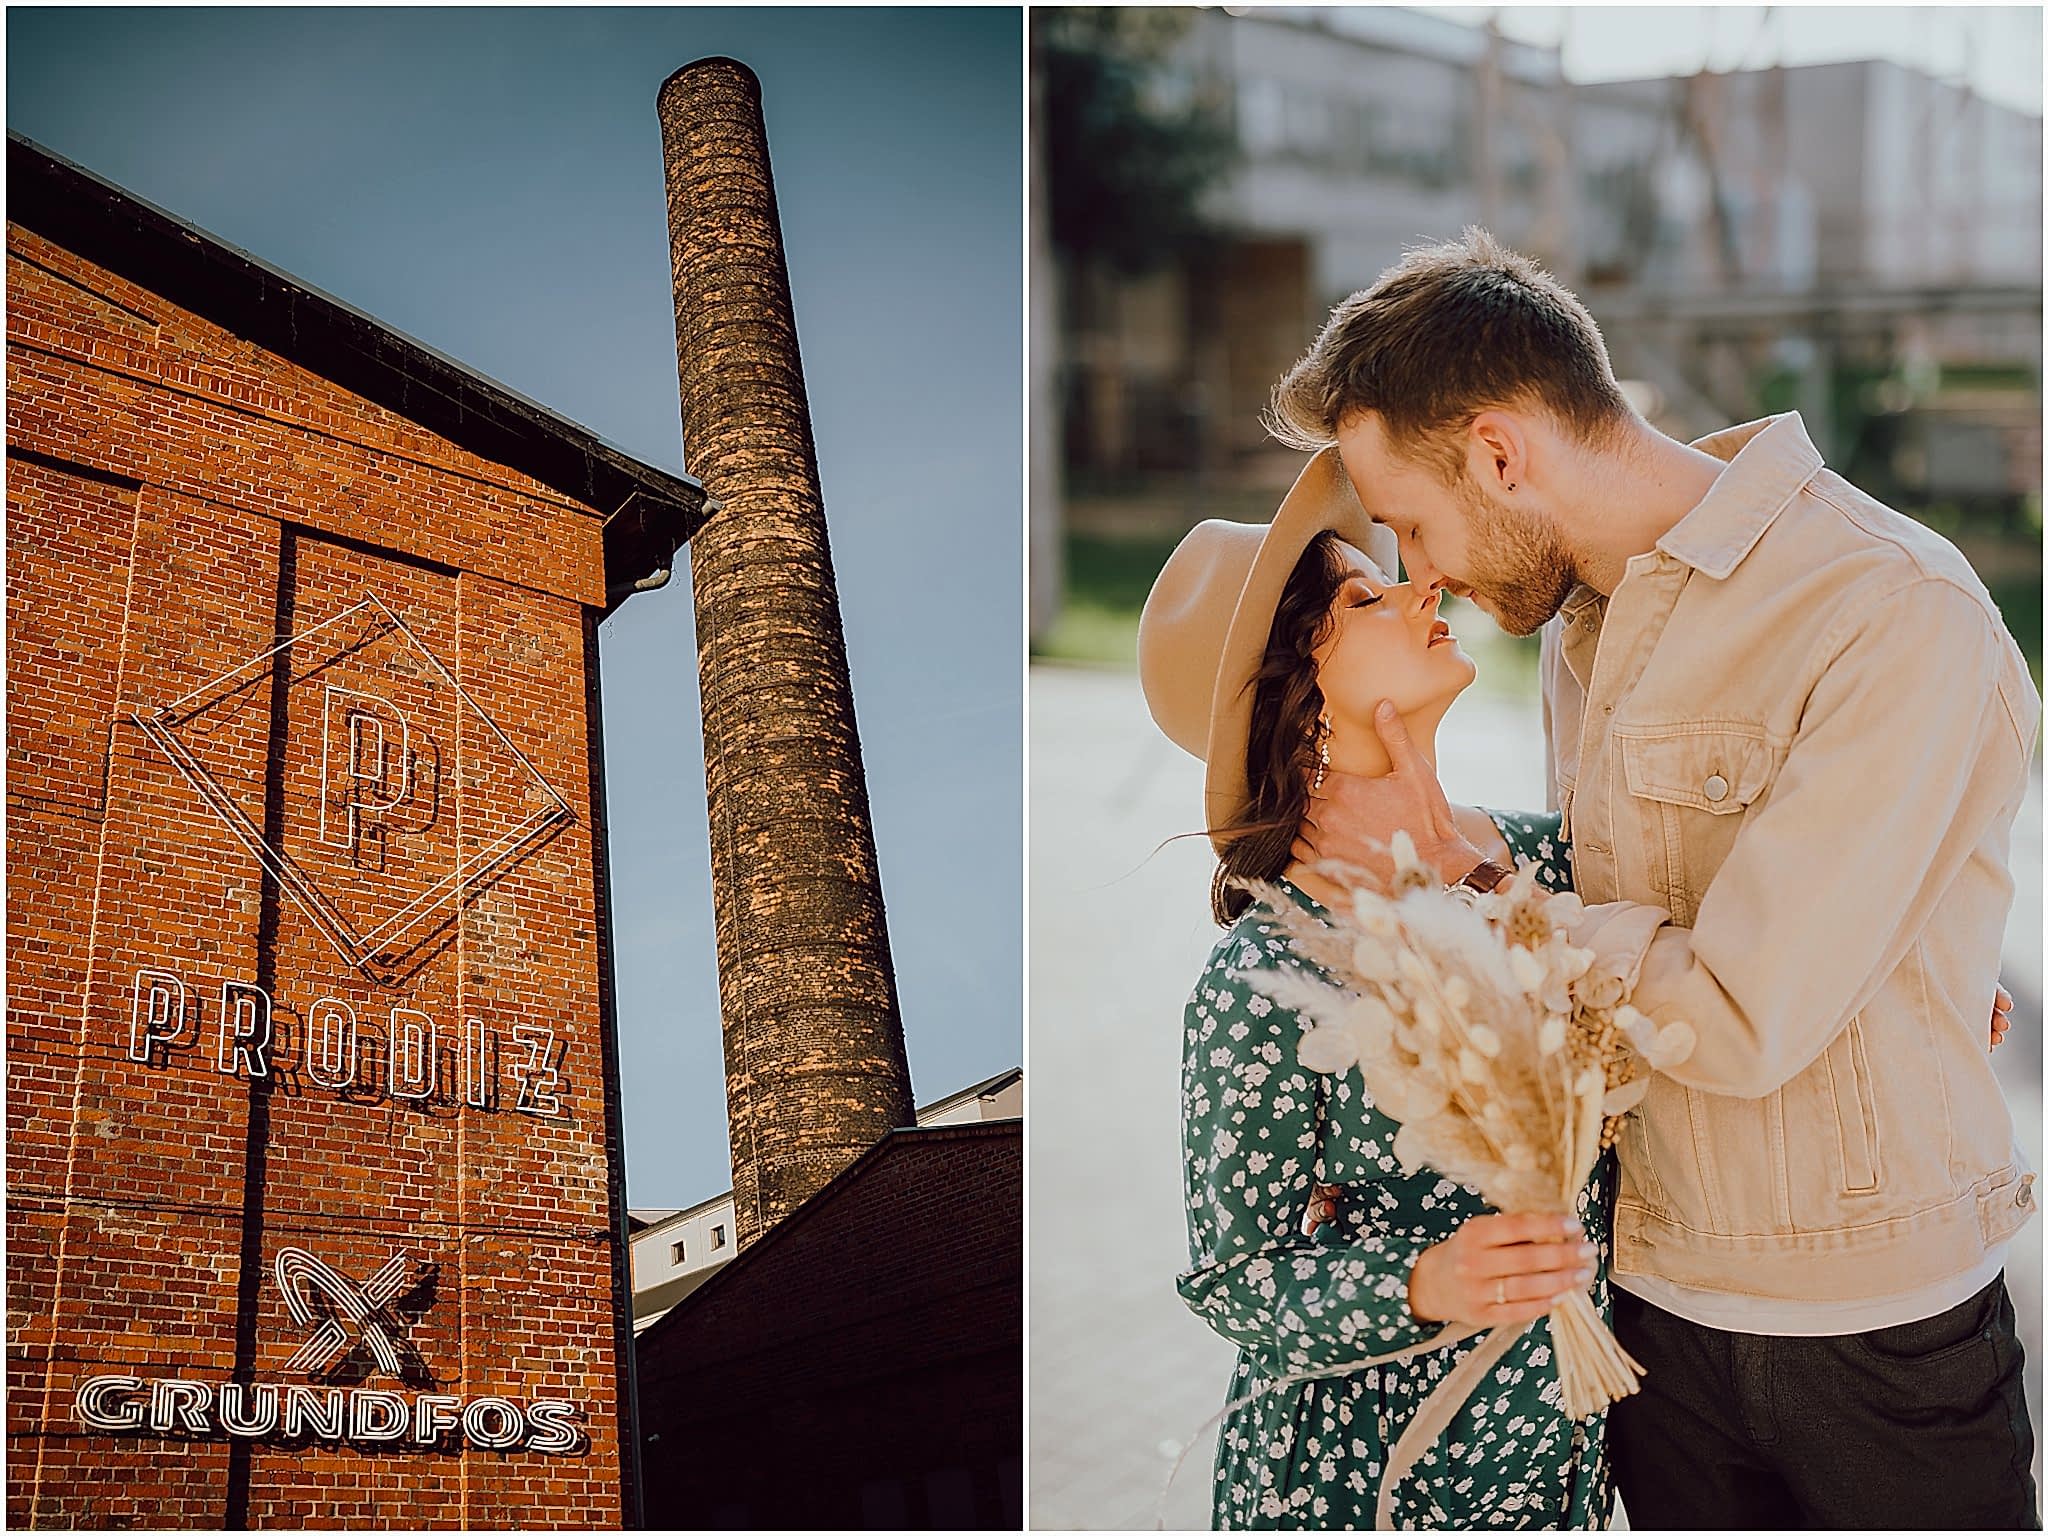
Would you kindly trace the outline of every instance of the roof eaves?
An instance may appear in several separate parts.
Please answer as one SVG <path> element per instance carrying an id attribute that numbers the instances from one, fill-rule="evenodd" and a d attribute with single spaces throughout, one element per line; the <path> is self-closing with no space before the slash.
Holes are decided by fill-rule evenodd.
<path id="1" fill-rule="evenodd" d="M 695 479 L 641 462 L 588 429 L 10 130 L 8 137 L 8 219 L 315 373 L 480 455 L 544 484 L 602 516 L 608 595 L 605 613 L 673 568 L 675 554 L 718 508 Z"/>

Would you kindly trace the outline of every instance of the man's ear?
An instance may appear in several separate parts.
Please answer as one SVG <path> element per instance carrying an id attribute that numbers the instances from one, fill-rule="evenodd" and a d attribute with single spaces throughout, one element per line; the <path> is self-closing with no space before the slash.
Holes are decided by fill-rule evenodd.
<path id="1" fill-rule="evenodd" d="M 1529 443 L 1524 423 L 1508 411 L 1494 409 L 1480 412 L 1474 419 L 1468 431 L 1468 470 L 1475 482 L 1501 492 L 1514 491 L 1527 477 Z"/>

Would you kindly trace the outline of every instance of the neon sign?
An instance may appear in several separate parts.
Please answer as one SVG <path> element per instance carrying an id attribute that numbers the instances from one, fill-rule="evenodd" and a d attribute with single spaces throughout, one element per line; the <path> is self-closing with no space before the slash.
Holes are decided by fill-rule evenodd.
<path id="1" fill-rule="evenodd" d="M 440 1089 L 440 1030 L 431 1014 L 401 1004 L 390 1008 L 384 1037 L 385 1063 L 381 1073 L 364 1071 L 364 1030 L 349 1000 L 325 995 L 306 1012 L 306 1037 L 289 1062 L 316 1085 L 338 1093 L 378 1091 L 397 1102 L 432 1100 Z M 228 979 L 220 988 L 214 1065 L 221 1074 L 265 1078 L 287 1065 L 269 993 L 252 982 Z M 183 977 L 168 968 L 144 967 L 135 972 L 127 1056 L 144 1064 L 170 1061 L 172 1052 L 197 1047 L 204 1033 Z M 537 1117 L 561 1114 L 560 1067 L 565 1051 L 551 1026 L 520 1022 L 508 1031 L 515 1049 L 508 1064 L 518 1093 L 511 1108 Z M 464 1106 L 487 1110 L 497 1104 L 499 1041 L 484 1020 L 466 1018 L 454 1050 Z"/>
<path id="2" fill-rule="evenodd" d="M 356 603 L 170 702 L 131 716 L 225 830 L 355 972 L 382 988 L 401 989 L 444 949 L 448 922 L 524 853 L 577 819 L 564 798 L 393 609 L 367 592 Z M 566 1398 L 440 1392 L 410 1339 L 406 1296 L 430 1296 L 435 1269 L 400 1251 L 360 1280 L 298 1246 L 278 1249 L 272 1270 L 286 1316 L 302 1336 L 277 1383 L 93 1373 L 77 1381 L 73 1410 L 77 1422 L 99 1433 L 331 1442 L 413 1449 L 456 1443 L 481 1450 L 570 1455 L 584 1448 L 583 1409 Z M 323 1090 L 345 1101 L 490 1111 L 503 1105 L 534 1117 L 564 1114 L 563 1047 L 554 1028 L 536 1022 L 436 1017 L 390 989 L 370 1003 L 325 987 L 300 1014 L 253 980 L 226 978 L 214 995 L 169 964 L 135 970 L 125 1051 L 129 1061 Z M 317 776 L 317 814 L 276 817 L 271 803 L 290 766 L 294 785 Z M 269 743 L 258 774 L 250 744 Z"/>
<path id="3" fill-rule="evenodd" d="M 83 1426 L 103 1432 L 208 1437 L 311 1439 L 375 1446 L 436 1447 L 454 1435 L 474 1449 L 570 1455 L 584 1447 L 583 1410 L 571 1399 L 535 1398 L 523 1402 L 501 1395 L 460 1396 L 429 1391 L 406 1394 L 381 1388 L 200 1381 L 105 1374 L 84 1378 L 75 1390 L 74 1415 Z M 305 1250 L 287 1246 L 276 1255 L 273 1272 L 294 1322 L 313 1331 L 285 1368 L 312 1378 L 362 1349 L 379 1372 L 403 1377 L 400 1343 L 406 1330 L 389 1305 L 413 1281 L 431 1276 L 432 1269 L 418 1270 L 405 1254 L 395 1255 L 365 1282 L 354 1281 Z"/>
<path id="4" fill-rule="evenodd" d="M 167 703 L 130 715 L 214 815 L 347 962 L 381 984 L 392 985 L 414 970 L 449 904 L 486 885 L 531 847 L 577 819 L 568 802 L 393 609 L 367 591 L 358 602 Z M 266 815 L 264 777 L 248 772 L 248 742 L 269 738 L 273 729 L 271 691 L 255 685 L 281 673 L 288 718 L 301 719 L 318 763 L 318 813 L 273 829 Z M 459 742 L 463 833 L 447 811 L 449 767 Z"/>
<path id="5" fill-rule="evenodd" d="M 370 1446 L 403 1442 L 422 1447 L 439 1446 L 453 1429 L 473 1448 L 488 1450 L 522 1449 L 543 1454 L 570 1454 L 582 1448 L 581 1409 L 567 1400 L 535 1399 L 524 1404 L 506 1397 L 420 1393 L 409 1396 L 381 1389 L 209 1383 L 184 1379 L 101 1375 L 84 1379 L 76 1394 L 76 1416 L 85 1427 L 110 1433 L 137 1431 L 208 1437 L 219 1434 L 249 1438 L 317 1439 Z"/>

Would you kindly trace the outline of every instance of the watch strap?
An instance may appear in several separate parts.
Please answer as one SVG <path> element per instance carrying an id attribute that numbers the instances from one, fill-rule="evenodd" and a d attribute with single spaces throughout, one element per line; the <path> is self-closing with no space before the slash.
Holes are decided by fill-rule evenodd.
<path id="1" fill-rule="evenodd" d="M 1459 881 L 1458 885 L 1482 893 L 1490 893 L 1513 874 L 1512 869 L 1490 859 L 1484 859 Z"/>

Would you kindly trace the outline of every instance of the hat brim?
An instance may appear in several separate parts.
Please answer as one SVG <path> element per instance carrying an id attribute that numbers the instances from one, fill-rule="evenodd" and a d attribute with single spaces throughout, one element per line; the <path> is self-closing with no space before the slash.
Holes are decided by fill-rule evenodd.
<path id="1" fill-rule="evenodd" d="M 1303 551 L 1317 535 L 1328 530 L 1363 552 L 1391 579 L 1398 579 L 1398 542 L 1390 530 L 1371 521 L 1359 503 L 1334 444 L 1319 451 L 1306 465 L 1274 515 L 1244 583 L 1228 627 L 1212 695 L 1205 762 L 1205 813 L 1213 848 L 1221 855 L 1230 839 L 1217 835 L 1241 814 L 1248 801 L 1247 750 L 1253 702 L 1253 682 L 1265 654 L 1278 602 Z"/>

